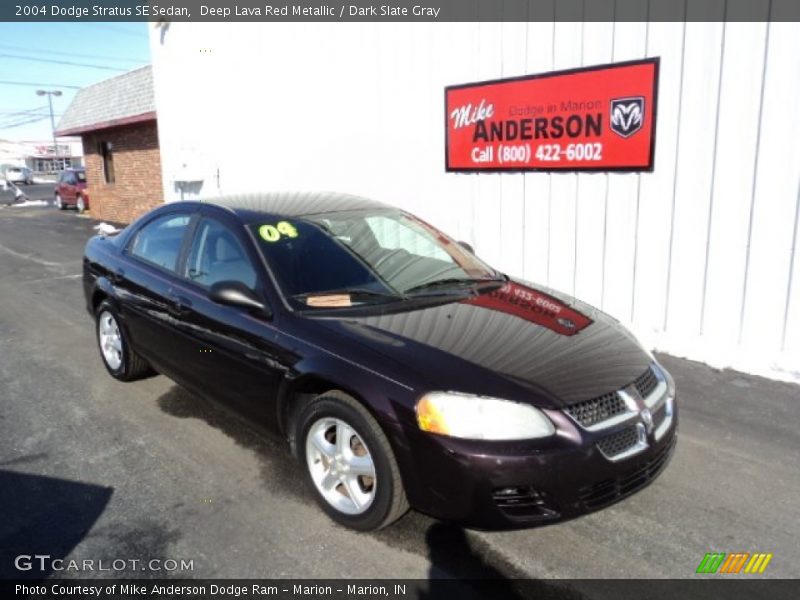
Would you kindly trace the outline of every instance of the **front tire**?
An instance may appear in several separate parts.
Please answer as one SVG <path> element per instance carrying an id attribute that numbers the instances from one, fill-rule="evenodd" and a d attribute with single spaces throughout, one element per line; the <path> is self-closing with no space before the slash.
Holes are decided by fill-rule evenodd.
<path id="1" fill-rule="evenodd" d="M 78 213 L 81 214 L 85 212 L 86 208 L 85 201 L 83 197 L 81 196 L 77 196 L 76 203 L 76 208 Z"/>
<path id="2" fill-rule="evenodd" d="M 317 397 L 302 408 L 296 422 L 299 458 L 305 469 L 307 482 L 321 508 L 335 521 L 352 529 L 367 531 L 383 528 L 400 518 L 409 509 L 396 460 L 387 438 L 371 414 L 353 397 L 338 391 L 331 391 Z"/>
<path id="3" fill-rule="evenodd" d="M 113 377 L 121 381 L 131 381 L 142 378 L 150 372 L 149 364 L 131 348 L 125 331 L 120 322 L 119 314 L 111 302 L 104 300 L 96 309 L 96 335 L 101 357 L 106 368 Z"/>
<path id="4" fill-rule="evenodd" d="M 56 206 L 59 210 L 63 210 L 62 211 L 66 209 L 66 207 L 60 194 L 56 194 L 55 196 L 55 200 Z"/>

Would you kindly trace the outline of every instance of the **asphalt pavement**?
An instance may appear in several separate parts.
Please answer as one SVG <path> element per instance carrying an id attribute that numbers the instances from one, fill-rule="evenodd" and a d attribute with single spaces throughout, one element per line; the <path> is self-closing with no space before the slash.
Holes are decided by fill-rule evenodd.
<path id="1" fill-rule="evenodd" d="M 681 420 L 677 452 L 663 475 L 647 489 L 608 509 L 561 524 L 513 532 L 475 532 L 448 525 L 413 512 L 389 528 L 375 534 L 357 534 L 333 524 L 314 503 L 282 441 L 259 433 L 219 406 L 197 398 L 160 376 L 129 384 L 117 382 L 105 372 L 95 345 L 92 321 L 85 310 L 80 281 L 82 248 L 95 223 L 89 218 L 48 206 L 0 206 L 0 515 L 0 577 L 20 576 L 11 562 L 19 554 L 48 554 L 55 558 L 102 560 L 158 558 L 193 561 L 193 569 L 168 573 L 175 577 L 351 577 L 668 578 L 690 578 L 706 552 L 770 552 L 775 555 L 763 577 L 800 576 L 800 476 L 800 387 L 707 367 L 703 364 L 662 356 L 678 384 Z M 157 577 L 166 573 L 127 571 L 117 575 Z M 47 191 L 31 186 L 37 197 L 47 198 Z"/>

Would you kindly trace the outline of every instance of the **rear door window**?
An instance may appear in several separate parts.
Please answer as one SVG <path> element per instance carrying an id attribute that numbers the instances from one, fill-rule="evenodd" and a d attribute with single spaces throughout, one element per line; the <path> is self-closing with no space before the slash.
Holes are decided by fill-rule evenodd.
<path id="1" fill-rule="evenodd" d="M 190 214 L 169 214 L 155 219 L 142 227 L 135 236 L 129 248 L 129 253 L 140 259 L 171 271 L 175 271 L 186 231 L 190 220 Z"/>

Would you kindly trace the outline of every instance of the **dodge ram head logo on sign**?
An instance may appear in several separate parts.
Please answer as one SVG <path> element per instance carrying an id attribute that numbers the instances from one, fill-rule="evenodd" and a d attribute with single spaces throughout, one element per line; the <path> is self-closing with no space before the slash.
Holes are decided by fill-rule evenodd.
<path id="1" fill-rule="evenodd" d="M 505 79 L 450 86 L 445 89 L 446 170 L 459 172 L 496 171 L 652 171 L 654 163 L 654 144 L 659 58 L 650 59 Z"/>
<path id="2" fill-rule="evenodd" d="M 641 129 L 644 116 L 644 97 L 638 97 L 636 98 L 629 98 L 613 99 L 610 105 L 611 119 L 610 117 L 612 131 L 623 137 L 627 138 L 637 132 Z"/>

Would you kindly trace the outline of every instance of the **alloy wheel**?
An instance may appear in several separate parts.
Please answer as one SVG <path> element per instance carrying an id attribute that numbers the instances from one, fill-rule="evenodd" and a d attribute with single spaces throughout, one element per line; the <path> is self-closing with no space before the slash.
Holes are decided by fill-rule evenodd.
<path id="1" fill-rule="evenodd" d="M 367 511 L 375 498 L 377 481 L 374 461 L 367 446 L 356 430 L 346 422 L 338 418 L 326 417 L 318 420 L 311 426 L 306 437 L 306 461 L 312 480 L 322 497 L 336 510 L 349 515 L 358 515 Z"/>
<path id="2" fill-rule="evenodd" d="M 122 340 L 119 327 L 113 315 L 107 311 L 103 311 L 99 318 L 99 340 L 101 352 L 106 363 L 112 370 L 116 370 L 120 368 L 123 359 L 122 352 Z"/>

